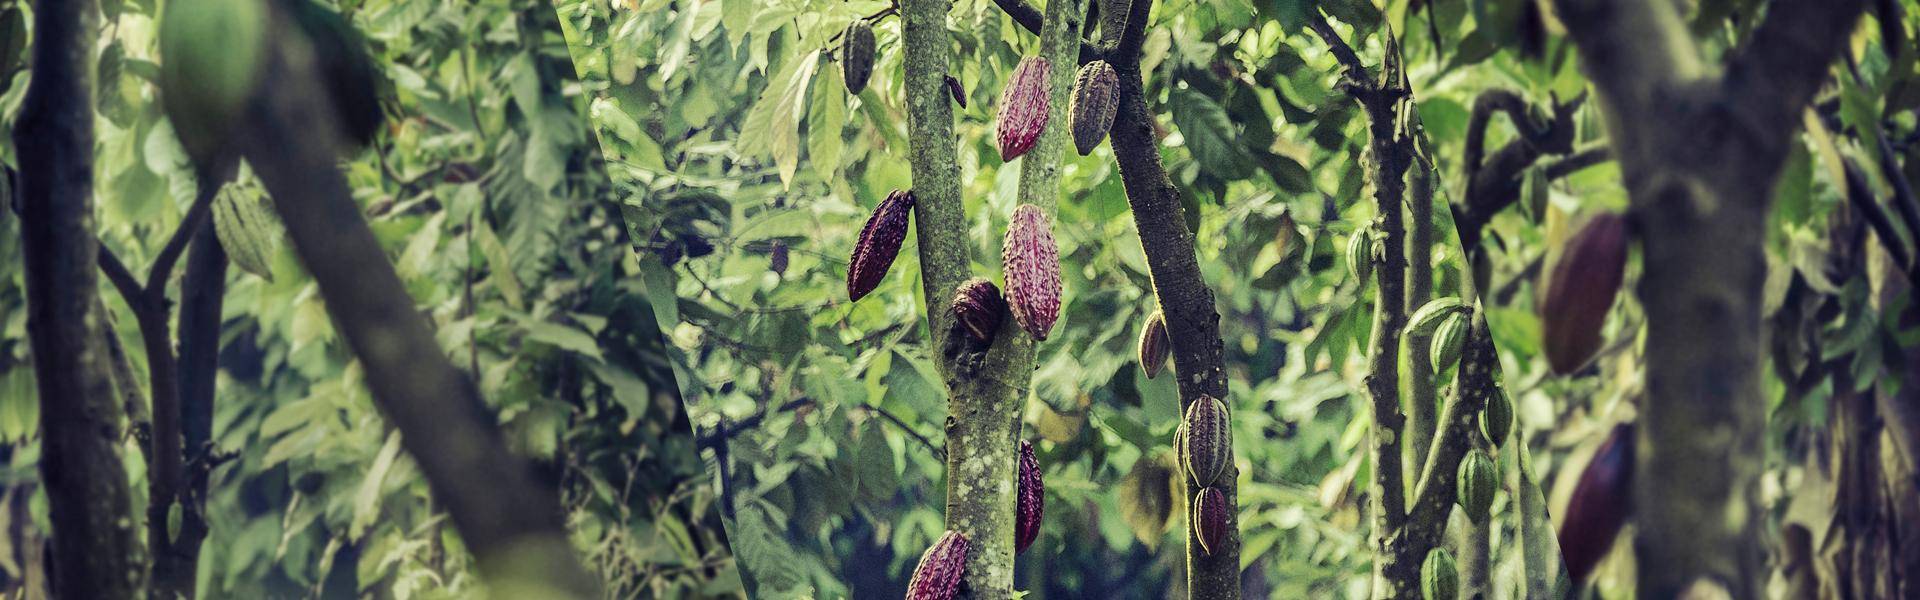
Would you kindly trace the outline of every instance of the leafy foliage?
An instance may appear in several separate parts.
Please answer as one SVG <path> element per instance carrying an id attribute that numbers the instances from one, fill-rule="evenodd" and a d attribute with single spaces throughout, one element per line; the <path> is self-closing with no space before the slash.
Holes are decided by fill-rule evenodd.
<path id="1" fill-rule="evenodd" d="M 583 102 L 553 13 L 503 1 L 365 0 L 333 5 L 366 35 L 379 71 L 388 123 L 375 146 L 344 166 L 356 198 L 451 358 L 471 372 L 516 450 L 537 460 L 545 479 L 561 488 L 574 542 L 610 593 L 627 598 L 738 594 L 739 582 L 712 507 L 713 490 L 686 437 L 687 425 L 647 298 L 598 152 L 589 143 Z M 227 288 L 212 443 L 237 458 L 212 470 L 207 509 L 211 533 L 200 560 L 200 588 L 207 597 L 290 597 L 376 594 L 385 597 L 466 597 L 477 592 L 474 566 L 422 478 L 366 396 L 360 368 L 333 329 L 314 285 L 276 230 L 269 228 L 259 257 L 237 257 Z M 156 97 L 156 2 L 108 0 L 101 36 L 94 169 L 100 195 L 96 224 L 106 249 L 141 270 L 179 223 L 197 185 Z M 9 519 L 32 519 L 10 552 L 36 546 L 46 527 L 44 497 L 36 493 L 35 396 L 24 331 L 16 220 L 0 225 L 0 438 L 4 438 Z M 101 289 L 135 372 L 145 374 L 146 361 L 132 317 L 108 286 Z M 0 101 L 11 123 L 28 73 L 0 63 L 9 85 Z M 131 437 L 124 448 L 139 502 L 145 503 L 141 448 Z M 224 206 L 220 226 L 272 213 Z M 5 561 L 10 585 L 31 565 L 12 552 Z M 257 202 L 262 191 L 244 181 L 234 202 Z M 25 6 L 0 6 L 0 23 L 12 23 Z"/>

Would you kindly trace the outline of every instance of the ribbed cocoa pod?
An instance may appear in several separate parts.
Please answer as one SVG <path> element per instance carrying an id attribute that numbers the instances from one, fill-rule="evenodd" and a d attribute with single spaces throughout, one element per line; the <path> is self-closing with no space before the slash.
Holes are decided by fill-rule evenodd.
<path id="1" fill-rule="evenodd" d="M 1203 395 L 1191 402 L 1176 433 L 1176 444 L 1180 462 L 1190 476 L 1200 485 L 1212 485 L 1232 459 L 1230 420 L 1228 409 L 1223 402 L 1209 396 Z"/>
<path id="2" fill-rule="evenodd" d="M 1105 61 L 1094 60 L 1081 68 L 1076 77 L 1068 110 L 1074 142 L 1078 153 L 1083 156 L 1089 154 L 1106 136 L 1116 116 L 1118 93 L 1118 76 L 1113 67 Z"/>
<path id="3" fill-rule="evenodd" d="M 1421 569 L 1421 581 L 1422 593 L 1426 600 L 1454 600 L 1457 596 L 1459 587 L 1457 566 L 1451 553 L 1444 548 L 1433 548 L 1423 563 Z"/>
<path id="4" fill-rule="evenodd" d="M 944 82 L 949 93 L 952 99 L 963 109 L 968 106 L 968 102 L 965 91 L 960 81 L 951 75 L 944 76 Z"/>
<path id="5" fill-rule="evenodd" d="M 895 190 L 875 208 L 860 234 L 849 262 L 848 289 L 850 300 L 857 301 L 876 288 L 885 276 L 895 258 L 908 230 L 909 219 L 916 202 L 912 191 Z"/>
<path id="6" fill-rule="evenodd" d="M 1227 536 L 1231 513 L 1236 508 L 1229 505 L 1224 493 L 1217 487 L 1204 487 L 1195 498 L 1190 517 L 1204 554 L 1210 556 L 1221 548 Z"/>
<path id="7" fill-rule="evenodd" d="M 1576 582 L 1583 581 L 1610 550 L 1631 512 L 1631 483 L 1634 467 L 1633 429 L 1629 423 L 1615 427 L 1582 473 L 1567 505 L 1558 534 L 1558 542 L 1571 578 Z"/>
<path id="8" fill-rule="evenodd" d="M 1497 492 L 1500 488 L 1497 464 L 1486 452 L 1476 449 L 1468 452 L 1462 459 L 1458 467 L 1457 478 L 1456 498 L 1464 513 L 1475 523 L 1485 523 Z"/>
<path id="9" fill-rule="evenodd" d="M 1369 284 L 1368 280 L 1372 274 L 1373 262 L 1372 258 L 1373 242 L 1368 229 L 1361 229 L 1353 234 L 1348 240 L 1346 251 L 1347 264 L 1349 273 L 1362 288 Z"/>
<path id="10" fill-rule="evenodd" d="M 1044 487 L 1040 468 L 1032 444 L 1024 440 L 1020 442 L 1019 469 L 1016 503 L 1016 554 L 1022 552 L 1038 537 L 1044 508 Z"/>
<path id="11" fill-rule="evenodd" d="M 1164 368 L 1170 354 L 1170 344 L 1163 311 L 1157 311 L 1150 316 L 1142 330 L 1138 343 L 1138 360 L 1147 378 L 1153 380 Z"/>
<path id="12" fill-rule="evenodd" d="M 950 600 L 956 597 L 962 583 L 966 556 L 969 549 L 969 541 L 966 536 L 956 531 L 948 530 L 923 555 L 910 580 L 906 600 Z"/>
<path id="13" fill-rule="evenodd" d="M 1507 436 L 1511 434 L 1513 419 L 1512 406 L 1504 390 L 1496 390 L 1479 417 L 1479 427 L 1481 432 L 1491 444 L 1497 447 L 1504 443 Z"/>
<path id="14" fill-rule="evenodd" d="M 785 241 L 781 240 L 774 240 L 770 243 L 769 250 L 769 267 L 772 272 L 777 275 L 783 275 L 789 264 L 789 248 Z"/>
<path id="15" fill-rule="evenodd" d="M 1033 148 L 1050 119 L 1050 95 L 1048 89 L 1051 67 L 1045 58 L 1033 56 L 1021 60 L 1006 84 L 1000 100 L 996 122 L 996 136 L 1003 161 L 1018 157 Z"/>
<path id="16" fill-rule="evenodd" d="M 1615 214 L 1603 214 L 1596 217 L 1571 238 L 1551 273 L 1540 308 L 1545 353 L 1554 372 L 1558 374 L 1572 373 L 1586 365 L 1603 344 L 1602 328 L 1622 282 L 1627 254 L 1627 231 L 1625 217 Z"/>
<path id="17" fill-rule="evenodd" d="M 863 91 L 867 85 L 873 69 L 876 43 L 874 33 L 870 25 L 863 20 L 856 20 L 844 31 L 841 41 L 841 63 L 844 82 L 849 93 L 857 95 Z"/>
<path id="18" fill-rule="evenodd" d="M 954 316 L 976 347 L 984 347 L 991 344 L 1005 317 L 1006 305 L 998 288 L 985 278 L 975 277 L 959 285 L 950 306 Z"/>
<path id="19" fill-rule="evenodd" d="M 1037 206 L 1022 204 L 1015 209 L 1003 243 L 1003 267 L 1006 285 L 1005 294 L 1009 310 L 1018 324 L 1037 340 L 1045 340 L 1059 315 L 1061 291 L 1058 252 L 1050 227 L 1050 218 Z"/>
<path id="20" fill-rule="evenodd" d="M 1434 373 L 1444 373 L 1458 361 L 1463 351 L 1465 340 L 1471 325 L 1468 315 L 1462 313 L 1455 313 L 1443 319 L 1433 333 L 1430 343 L 1430 363 Z"/>

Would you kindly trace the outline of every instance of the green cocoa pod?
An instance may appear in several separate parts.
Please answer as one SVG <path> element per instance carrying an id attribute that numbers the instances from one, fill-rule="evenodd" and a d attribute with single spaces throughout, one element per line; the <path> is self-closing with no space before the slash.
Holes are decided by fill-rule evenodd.
<path id="1" fill-rule="evenodd" d="M 1444 372 L 1459 360 L 1470 323 L 1468 315 L 1461 313 L 1447 316 L 1434 332 L 1434 336 L 1431 341 L 1430 352 L 1431 365 L 1435 374 Z"/>
<path id="2" fill-rule="evenodd" d="M 849 94 L 859 95 L 867 85 L 873 69 L 876 43 L 874 33 L 870 25 L 863 20 L 855 20 L 844 32 L 841 40 L 840 59 L 844 83 Z"/>
<path id="3" fill-rule="evenodd" d="M 267 199 L 256 189 L 237 183 L 228 183 L 218 192 L 212 206 L 212 219 L 217 239 L 235 266 L 268 281 L 272 281 L 270 262 L 277 249 L 277 240 L 283 237 L 273 213 L 265 203 Z"/>
<path id="4" fill-rule="evenodd" d="M 1428 600 L 1453 600 L 1457 597 L 1459 584 L 1456 564 L 1450 552 L 1443 548 L 1434 548 L 1428 555 L 1421 567 L 1421 582 L 1423 595 Z"/>
<path id="5" fill-rule="evenodd" d="M 1230 420 L 1227 408 L 1220 400 L 1203 395 L 1190 403 L 1176 434 L 1177 449 L 1180 461 L 1189 475 L 1200 485 L 1212 485 L 1232 460 Z"/>
<path id="6" fill-rule="evenodd" d="M 1512 405 L 1503 389 L 1496 389 L 1494 394 L 1489 398 L 1486 406 L 1479 416 L 1479 427 L 1481 432 L 1492 445 L 1498 446 L 1504 443 L 1507 437 L 1511 433 L 1514 415 Z"/>
<path id="7" fill-rule="evenodd" d="M 1164 370 L 1170 351 L 1170 343 L 1165 324 L 1164 311 L 1157 311 L 1150 316 L 1142 330 L 1138 343 L 1138 360 L 1147 378 L 1152 379 Z"/>
<path id="8" fill-rule="evenodd" d="M 1489 515 L 1492 503 L 1500 486 L 1497 465 L 1489 455 L 1483 451 L 1475 449 L 1462 458 L 1457 471 L 1457 502 L 1469 518 L 1475 523 L 1484 523 Z"/>
<path id="9" fill-rule="evenodd" d="M 1373 243 L 1369 229 L 1364 228 L 1355 232 L 1348 240 L 1346 248 L 1346 256 L 1349 275 L 1363 288 L 1367 286 L 1373 267 Z"/>
<path id="10" fill-rule="evenodd" d="M 1433 333 L 1448 317 L 1465 312 L 1467 308 L 1463 301 L 1457 297 L 1444 297 L 1431 300 L 1417 310 L 1409 317 L 1406 331 L 1408 335 L 1425 335 Z"/>
<path id="11" fill-rule="evenodd" d="M 239 123 L 262 78 L 267 59 L 270 22 L 267 5 L 259 0 L 174 0 L 167 4 L 161 18 L 159 37 L 159 90 L 165 114 L 192 162 L 204 172 L 222 171 L 237 153 L 230 143 L 233 126 Z"/>

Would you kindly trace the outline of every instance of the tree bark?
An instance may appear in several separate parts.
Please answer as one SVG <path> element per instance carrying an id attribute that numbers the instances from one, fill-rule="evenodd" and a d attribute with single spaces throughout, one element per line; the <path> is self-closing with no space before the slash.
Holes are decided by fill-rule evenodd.
<path id="1" fill-rule="evenodd" d="M 110 352 L 103 342 L 105 322 L 90 314 L 97 304 L 96 242 L 92 228 L 93 162 L 93 52 L 99 7 L 94 1 L 36 2 L 32 77 L 12 135 L 20 167 L 22 233 L 28 310 L 27 323 L 41 405 L 41 469 L 53 531 L 52 586 L 57 597 L 116 600 L 141 596 L 144 573 L 128 482 L 119 450 L 123 429 L 121 408 L 112 383 Z"/>
<path id="2" fill-rule="evenodd" d="M 211 471 L 219 462 L 212 448 L 211 431 L 227 259 L 213 226 L 201 226 L 192 238 L 181 288 L 181 308 L 178 318 L 179 352 L 176 366 L 179 382 L 177 423 L 180 434 L 176 445 L 185 459 L 181 480 L 174 483 L 174 493 L 183 513 L 178 533 L 170 542 L 154 543 L 153 587 L 155 598 L 195 597 L 200 550 L 209 530 L 204 509 Z"/>
<path id="3" fill-rule="evenodd" d="M 1204 396 L 1218 398 L 1231 407 L 1223 358 L 1223 343 L 1219 333 L 1219 316 L 1213 293 L 1201 276 L 1193 233 L 1188 230 L 1178 191 L 1172 184 L 1161 161 L 1152 113 L 1147 106 L 1139 55 L 1153 1 L 1135 0 L 1109 58 L 1119 77 L 1118 113 L 1110 131 L 1110 140 L 1128 198 L 1157 299 L 1165 318 L 1182 409 Z M 1223 492 L 1228 508 L 1227 536 L 1210 555 L 1201 548 L 1196 528 L 1190 521 L 1187 526 L 1187 580 L 1191 599 L 1239 599 L 1240 543 L 1237 508 L 1237 465 L 1230 460 L 1212 486 Z M 1202 489 L 1196 480 L 1183 476 L 1184 506 L 1190 506 Z"/>
<path id="4" fill-rule="evenodd" d="M 275 13 L 276 43 L 238 144 L 268 190 L 299 256 L 317 283 L 334 324 L 365 369 L 366 382 L 379 409 L 400 431 L 404 446 L 427 479 L 436 504 L 445 508 L 496 595 L 525 597 L 596 597 L 596 585 L 570 546 L 556 491 L 537 482 L 530 463 L 509 451 L 494 416 L 483 403 L 474 384 L 451 363 L 363 217 L 335 163 L 341 129 L 313 61 L 312 47 L 286 14 Z"/>
<path id="5" fill-rule="evenodd" d="M 1409 172 L 1410 198 L 1408 204 L 1406 258 L 1406 293 L 1402 315 L 1412 315 L 1433 297 L 1432 232 L 1433 172 L 1423 159 L 1416 158 Z M 1405 473 L 1419 473 L 1436 432 L 1439 409 L 1436 376 L 1431 363 L 1431 332 L 1409 332 L 1404 339 L 1408 384 L 1406 394 L 1410 418 L 1407 434 L 1410 442 L 1403 456 Z M 1418 482 L 1405 482 L 1410 487 Z"/>
<path id="6" fill-rule="evenodd" d="M 1759 597 L 1764 581 L 1758 493 L 1764 445 L 1765 407 L 1760 382 L 1761 289 L 1765 277 L 1764 234 L 1774 182 L 1789 150 L 1797 118 L 1823 80 L 1863 4 L 1857 0 L 1784 0 L 1773 2 L 1748 42 L 1733 53 L 1720 74 L 1706 67 L 1673 3 L 1558 0 L 1559 13 L 1599 94 L 1611 142 L 1633 204 L 1631 223 L 1642 245 L 1644 271 L 1638 292 L 1646 313 L 1647 393 L 1639 430 L 1635 487 L 1636 551 L 1640 597 L 1676 597 L 1689 590 L 1720 588 L 1736 597 Z"/>

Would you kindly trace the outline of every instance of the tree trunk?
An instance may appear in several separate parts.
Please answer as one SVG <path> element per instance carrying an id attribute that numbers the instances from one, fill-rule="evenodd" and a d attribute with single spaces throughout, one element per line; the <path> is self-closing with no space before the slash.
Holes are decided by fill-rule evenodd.
<path id="1" fill-rule="evenodd" d="M 1204 396 L 1220 399 L 1231 408 L 1223 359 L 1223 343 L 1219 333 L 1219 315 L 1212 292 L 1201 275 L 1193 232 L 1188 230 L 1178 191 L 1168 178 L 1160 157 L 1153 116 L 1146 102 L 1143 74 L 1139 64 L 1139 46 L 1154 3 L 1150 0 L 1135 0 L 1110 61 L 1117 71 L 1119 88 L 1117 116 L 1110 130 L 1111 142 L 1159 305 L 1164 314 L 1182 409 Z M 1201 548 L 1194 523 L 1187 524 L 1187 579 L 1191 599 L 1239 599 L 1240 543 L 1237 508 L 1237 464 L 1230 460 L 1212 485 L 1222 492 L 1229 510 L 1225 537 L 1210 555 Z M 1184 501 L 1177 506 L 1190 506 L 1202 489 L 1194 479 L 1182 475 Z"/>
<path id="2" fill-rule="evenodd" d="M 596 597 L 596 586 L 569 544 L 557 492 L 537 481 L 530 463 L 509 451 L 493 414 L 485 407 L 473 382 L 453 366 L 363 217 L 335 163 L 341 128 L 313 63 L 312 48 L 285 14 L 275 14 L 276 47 L 270 51 L 265 75 L 238 144 L 270 194 L 297 252 L 317 284 L 335 326 L 363 366 L 375 403 L 402 435 L 403 444 L 428 481 L 435 503 L 445 508 L 496 595 L 520 597 Z"/>
<path id="3" fill-rule="evenodd" d="M 1635 485 L 1636 551 L 1641 598 L 1675 597 L 1692 590 L 1720 589 L 1738 598 L 1760 597 L 1764 581 L 1758 493 L 1764 453 L 1765 406 L 1760 383 L 1760 307 L 1765 270 L 1763 245 L 1774 182 L 1790 148 L 1794 127 L 1863 6 L 1859 0 L 1783 0 L 1771 3 L 1764 20 L 1719 74 L 1706 67 L 1673 3 L 1560 0 L 1556 3 L 1602 102 L 1607 127 L 1633 206 L 1631 223 L 1642 248 L 1644 271 L 1638 292 L 1646 313 L 1647 395 L 1640 420 Z"/>
<path id="4" fill-rule="evenodd" d="M 92 225 L 93 167 L 93 53 L 99 6 L 88 0 L 38 3 L 34 8 L 33 75 L 12 136 L 20 167 L 22 233 L 28 308 L 27 325 L 41 404 L 41 467 L 53 532 L 52 587 L 57 597 L 113 600 L 141 596 L 144 572 L 129 487 L 119 450 L 123 433 L 121 407 L 112 384 L 110 354 L 103 342 L 105 322 L 89 314 L 97 304 L 96 243 Z"/>

